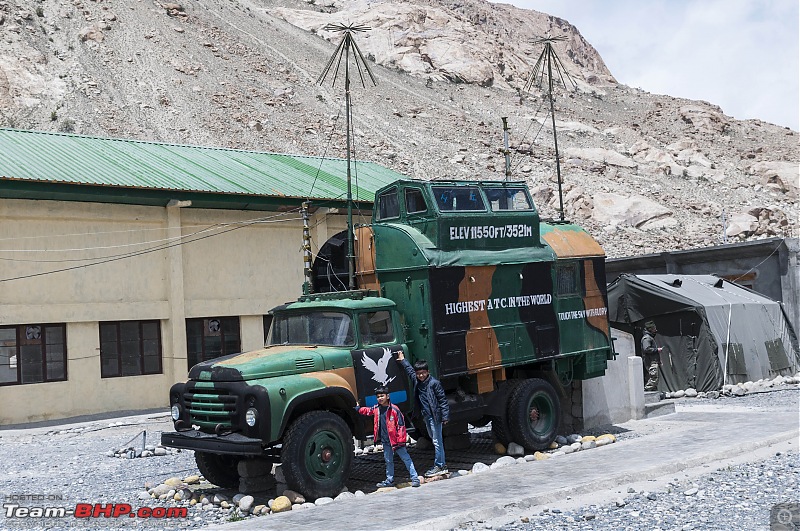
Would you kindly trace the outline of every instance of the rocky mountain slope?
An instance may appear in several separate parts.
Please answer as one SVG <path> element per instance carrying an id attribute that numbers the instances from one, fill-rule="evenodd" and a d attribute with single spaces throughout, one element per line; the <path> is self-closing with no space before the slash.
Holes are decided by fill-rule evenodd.
<path id="1" fill-rule="evenodd" d="M 546 100 L 541 90 L 521 90 L 542 48 L 531 42 L 544 36 L 564 36 L 555 48 L 578 89 L 559 88 L 555 96 L 566 217 L 587 227 L 603 244 L 610 257 L 719 244 L 725 224 L 728 241 L 798 233 L 798 132 L 756 120 L 736 121 L 712 104 L 652 94 L 617 83 L 596 51 L 569 22 L 542 13 L 476 0 L 186 0 L 178 4 L 147 0 L 0 0 L 0 126 L 334 157 L 344 156 L 343 83 L 316 84 L 339 36 L 322 28 L 330 22 L 357 23 L 373 28 L 356 38 L 378 81 L 377 87 L 354 85 L 353 96 L 357 157 L 374 161 L 416 178 L 502 179 L 504 172 L 501 116 L 509 117 L 512 177 L 526 180 L 544 217 L 558 216 L 554 153 Z"/>

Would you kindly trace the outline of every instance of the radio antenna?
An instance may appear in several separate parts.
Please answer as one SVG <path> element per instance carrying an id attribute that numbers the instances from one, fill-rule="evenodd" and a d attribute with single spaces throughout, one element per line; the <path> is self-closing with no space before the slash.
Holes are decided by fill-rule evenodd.
<path id="1" fill-rule="evenodd" d="M 366 59 L 354 40 L 353 34 L 368 31 L 369 27 L 362 25 L 328 24 L 323 29 L 327 31 L 335 31 L 343 34 L 342 39 L 317 80 L 318 84 L 322 85 L 333 69 L 332 87 L 335 85 L 341 66 L 344 62 L 344 72 L 346 115 L 346 128 L 347 190 L 347 236 L 348 248 L 347 252 L 348 272 L 348 289 L 352 290 L 356 289 L 355 280 L 355 261 L 352 211 L 353 207 L 351 176 L 351 159 L 352 145 L 351 130 L 352 124 L 350 90 L 350 69 L 351 55 L 363 87 L 366 88 L 365 74 L 374 87 L 377 82 L 367 63 Z"/>
<path id="2" fill-rule="evenodd" d="M 561 173 L 555 121 L 553 92 L 554 84 L 553 69 L 555 71 L 565 88 L 567 88 L 567 81 L 572 85 L 573 89 L 577 89 L 577 84 L 570 77 L 553 48 L 552 43 L 567 40 L 564 36 L 544 38 L 534 41 L 532 45 L 544 44 L 544 47 L 523 89 L 529 93 L 534 84 L 541 88 L 543 84 L 545 76 L 547 77 L 547 96 L 549 100 L 554 142 L 559 200 L 560 221 L 564 221 L 564 210 Z"/>

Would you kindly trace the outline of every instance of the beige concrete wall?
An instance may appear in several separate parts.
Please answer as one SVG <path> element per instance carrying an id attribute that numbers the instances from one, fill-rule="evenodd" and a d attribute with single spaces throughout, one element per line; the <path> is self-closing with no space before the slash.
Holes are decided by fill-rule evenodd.
<path id="1" fill-rule="evenodd" d="M 0 289 L 0 325 L 67 323 L 68 380 L 64 382 L 0 386 L 0 424 L 11 424 L 103 412 L 166 407 L 168 389 L 173 382 L 185 380 L 187 371 L 185 317 L 240 316 L 242 346 L 246 351 L 263 346 L 263 314 L 274 306 L 298 297 L 303 281 L 299 214 L 134 206 L 88 203 L 0 199 Z M 162 374 L 112 378 L 100 378 L 99 321 L 160 319 L 162 334 Z M 315 251 L 327 237 L 345 228 L 345 218 L 320 210 L 312 218 Z M 116 260 L 116 256 L 180 242 L 184 243 L 138 256 Z M 74 267 L 101 260 L 109 262 L 88 267 Z"/>

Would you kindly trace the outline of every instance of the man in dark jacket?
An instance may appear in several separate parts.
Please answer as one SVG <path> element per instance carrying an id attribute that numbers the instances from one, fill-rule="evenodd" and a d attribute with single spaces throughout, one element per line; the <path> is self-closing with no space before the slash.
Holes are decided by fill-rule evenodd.
<path id="1" fill-rule="evenodd" d="M 423 475 L 428 478 L 448 474 L 445 462 L 445 454 L 443 437 L 442 433 L 443 425 L 449 422 L 449 406 L 441 383 L 430 375 L 428 365 L 424 360 L 417 360 L 412 368 L 401 350 L 396 359 L 403 367 L 409 376 L 414 387 L 416 406 L 423 416 L 428 433 L 433 443 L 435 451 L 434 466 Z"/>
<path id="2" fill-rule="evenodd" d="M 649 378 L 645 385 L 645 391 L 656 391 L 658 387 L 659 369 L 661 364 L 660 355 L 663 347 L 658 347 L 655 338 L 657 331 L 656 324 L 651 320 L 644 324 L 645 329 L 641 341 L 641 347 L 644 364 L 647 369 Z"/>

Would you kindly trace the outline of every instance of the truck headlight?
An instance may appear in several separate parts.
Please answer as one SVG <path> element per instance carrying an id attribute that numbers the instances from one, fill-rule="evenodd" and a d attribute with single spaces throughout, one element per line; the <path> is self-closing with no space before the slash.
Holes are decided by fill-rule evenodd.
<path id="1" fill-rule="evenodd" d="M 174 421 L 180 420 L 181 412 L 179 405 L 176 404 L 171 407 L 171 416 L 173 420 Z"/>
<path id="2" fill-rule="evenodd" d="M 250 427 L 254 427 L 257 421 L 258 413 L 255 408 L 250 408 L 246 410 L 245 420 L 246 424 Z"/>

